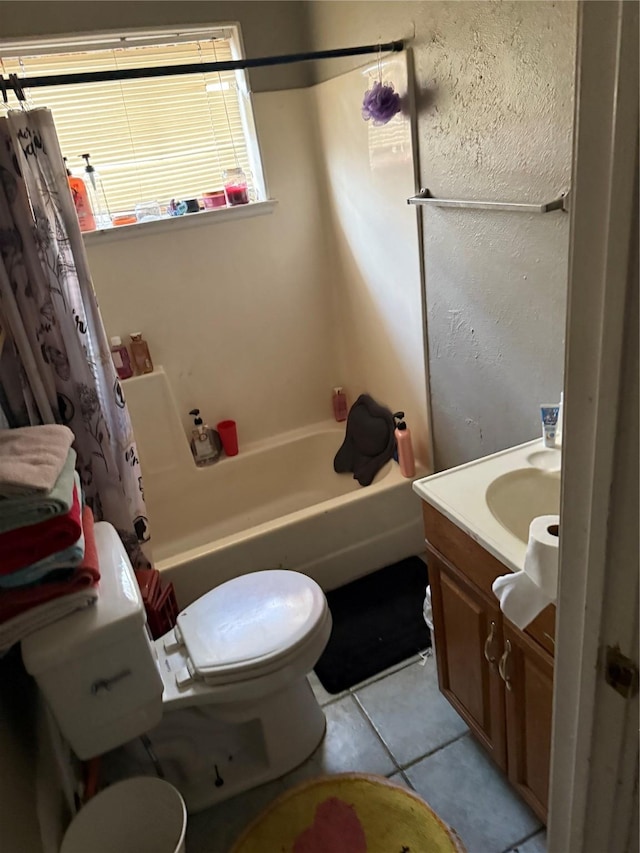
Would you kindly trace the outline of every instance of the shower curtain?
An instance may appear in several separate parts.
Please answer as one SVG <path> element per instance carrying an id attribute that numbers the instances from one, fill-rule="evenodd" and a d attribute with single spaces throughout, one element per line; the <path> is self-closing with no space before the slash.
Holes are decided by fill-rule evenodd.
<path id="1" fill-rule="evenodd" d="M 150 539 L 139 462 L 124 395 L 115 371 L 93 286 L 51 111 L 44 109 L 11 112 L 0 120 L 0 322 L 4 339 L 0 360 L 0 405 L 4 424 L 13 427 L 55 422 L 66 424 L 74 431 L 79 471 L 86 500 L 96 519 L 109 521 L 117 530 L 136 568 L 150 565 L 143 546 Z"/>

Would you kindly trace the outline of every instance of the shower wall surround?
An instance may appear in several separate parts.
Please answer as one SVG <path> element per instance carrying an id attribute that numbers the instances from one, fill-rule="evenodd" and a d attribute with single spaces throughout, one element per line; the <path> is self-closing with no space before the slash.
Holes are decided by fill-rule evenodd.
<path id="1" fill-rule="evenodd" d="M 528 2 L 356 2 L 309 2 L 308 7 L 312 49 L 383 39 L 409 38 L 415 57 L 418 98 L 418 136 L 421 184 L 442 197 L 540 202 L 549 200 L 570 186 L 571 170 L 577 2 Z M 535 437 L 539 434 L 537 403 L 558 400 L 562 386 L 569 231 L 569 215 L 560 213 L 538 215 L 430 208 L 424 212 L 424 229 L 430 382 L 436 469 L 447 468 Z M 355 67 L 356 60 L 316 63 L 316 81 L 324 81 Z"/>
<path id="2" fill-rule="evenodd" d="M 415 191 L 415 171 L 407 55 L 403 53 L 387 57 L 379 64 L 375 57 L 364 66 L 313 87 L 318 128 L 318 156 L 331 245 L 334 331 L 341 380 L 350 390 L 366 390 L 394 411 L 403 410 L 411 430 L 416 455 L 431 468 L 432 462 L 425 359 L 419 236 L 416 210 L 405 202 Z M 381 75 L 401 94 L 402 111 L 384 126 L 376 126 L 361 116 L 363 95 Z"/>
<path id="3" fill-rule="evenodd" d="M 241 443 L 260 440 L 284 431 L 331 417 L 331 387 L 343 384 L 350 402 L 366 391 L 393 410 L 403 409 L 413 432 L 416 454 L 426 465 L 431 466 L 416 211 L 405 203 L 415 186 L 410 119 L 406 111 L 381 128 L 364 122 L 360 112 L 363 92 L 375 78 L 375 73 L 356 71 L 311 88 L 254 95 L 256 121 L 270 193 L 279 201 L 272 214 L 249 219 L 177 227 L 173 237 L 168 226 L 150 233 L 91 235 L 87 241 L 90 264 L 108 332 L 124 337 L 130 328 L 141 328 L 169 378 L 187 429 L 188 411 L 196 405 L 211 424 L 227 416 L 237 420 Z M 402 53 L 384 62 L 384 71 L 405 96 L 407 92 L 407 57 Z"/>

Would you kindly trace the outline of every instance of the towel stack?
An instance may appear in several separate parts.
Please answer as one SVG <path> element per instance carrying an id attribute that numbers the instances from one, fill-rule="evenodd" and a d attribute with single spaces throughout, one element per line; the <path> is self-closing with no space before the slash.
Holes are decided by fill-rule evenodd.
<path id="1" fill-rule="evenodd" d="M 0 654 L 27 635 L 77 610 L 93 604 L 97 598 L 96 585 L 100 576 L 93 529 L 94 520 L 91 510 L 84 505 L 80 481 L 75 469 L 76 455 L 71 446 L 74 436 L 67 427 L 58 425 L 39 426 L 0 431 Z"/>

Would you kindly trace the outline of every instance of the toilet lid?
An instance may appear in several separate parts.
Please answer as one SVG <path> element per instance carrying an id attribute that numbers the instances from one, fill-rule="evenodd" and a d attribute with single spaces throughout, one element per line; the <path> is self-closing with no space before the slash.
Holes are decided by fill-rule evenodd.
<path id="1" fill-rule="evenodd" d="M 297 572 L 282 570 L 269 570 L 244 575 L 227 582 L 205 594 L 178 615 L 177 624 L 189 657 L 197 673 L 203 678 L 226 670 L 253 669 L 291 652 L 300 645 L 325 617 L 326 600 L 321 589 L 315 581 Z"/>

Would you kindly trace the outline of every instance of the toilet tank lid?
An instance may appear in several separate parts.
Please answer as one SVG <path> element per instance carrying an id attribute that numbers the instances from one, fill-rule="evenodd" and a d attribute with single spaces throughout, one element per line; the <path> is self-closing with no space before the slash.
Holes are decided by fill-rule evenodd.
<path id="1" fill-rule="evenodd" d="M 97 648 L 119 641 L 126 632 L 144 630 L 146 615 L 136 579 L 128 557 L 119 536 L 111 525 L 105 522 L 95 523 L 95 538 L 101 576 L 98 587 L 98 599 L 94 605 L 74 613 L 31 634 L 22 641 L 22 655 L 25 667 L 33 676 L 54 668 Z"/>

